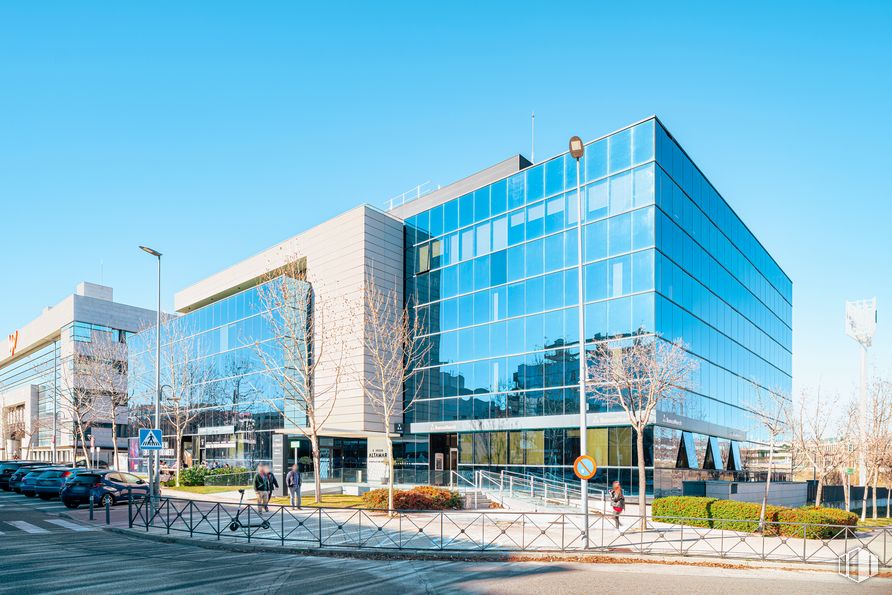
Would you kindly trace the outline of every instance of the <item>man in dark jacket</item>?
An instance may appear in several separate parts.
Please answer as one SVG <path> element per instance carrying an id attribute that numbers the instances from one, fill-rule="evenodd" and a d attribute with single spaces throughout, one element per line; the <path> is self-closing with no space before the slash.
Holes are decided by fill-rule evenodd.
<path id="1" fill-rule="evenodd" d="M 260 464 L 257 468 L 257 472 L 254 477 L 253 486 L 255 492 L 258 508 L 268 510 L 268 502 L 270 494 L 270 482 L 264 465 Z"/>
<path id="2" fill-rule="evenodd" d="M 265 504 L 265 511 L 269 513 L 269 508 L 268 503 L 274 492 L 279 486 L 278 482 L 274 474 L 268 465 L 264 466 L 267 479 L 268 493 Z"/>
<path id="3" fill-rule="evenodd" d="M 301 509 L 301 477 L 297 464 L 294 464 L 286 476 L 286 485 L 289 491 L 291 506 L 293 508 Z"/>

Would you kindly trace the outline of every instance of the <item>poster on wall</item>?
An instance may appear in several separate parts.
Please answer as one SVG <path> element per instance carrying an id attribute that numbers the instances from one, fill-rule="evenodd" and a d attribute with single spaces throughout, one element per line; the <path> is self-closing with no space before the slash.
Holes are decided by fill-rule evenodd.
<path id="1" fill-rule="evenodd" d="M 135 437 L 128 438 L 128 462 L 127 469 L 133 473 L 140 471 L 140 459 L 139 440 Z"/>

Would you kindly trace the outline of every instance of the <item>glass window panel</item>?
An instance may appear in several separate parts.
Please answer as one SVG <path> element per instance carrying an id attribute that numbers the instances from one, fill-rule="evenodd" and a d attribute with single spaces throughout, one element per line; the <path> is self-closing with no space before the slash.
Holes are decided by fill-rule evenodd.
<path id="1" fill-rule="evenodd" d="M 584 227 L 585 237 L 585 260 L 587 262 L 604 258 L 608 255 L 608 236 L 607 232 L 609 220 L 604 220 L 589 224 Z"/>
<path id="2" fill-rule="evenodd" d="M 604 467 L 608 465 L 608 428 L 589 428 L 587 432 L 586 454 L 594 458 L 598 467 Z"/>
<path id="3" fill-rule="evenodd" d="M 450 232 L 455 231 L 458 227 L 458 199 L 455 199 L 444 204 L 444 232 Z"/>
<path id="4" fill-rule="evenodd" d="M 603 180 L 588 186 L 586 193 L 587 194 L 586 203 L 586 220 L 590 221 L 602 218 L 608 215 L 609 193 L 609 180 Z"/>
<path id="5" fill-rule="evenodd" d="M 585 293 L 586 301 L 605 299 L 609 295 L 608 290 L 608 261 L 601 261 L 585 266 Z"/>
<path id="6" fill-rule="evenodd" d="M 609 172 L 612 173 L 628 168 L 631 163 L 631 130 L 628 129 L 615 134 L 608 138 L 609 144 L 608 152 Z"/>
<path id="7" fill-rule="evenodd" d="M 474 259 L 474 288 L 479 290 L 480 289 L 488 288 L 490 285 L 490 271 L 491 267 L 489 255 Z"/>
<path id="8" fill-rule="evenodd" d="M 492 249 L 495 251 L 501 250 L 507 247 L 508 243 L 508 221 L 506 216 L 496 218 L 492 222 Z"/>
<path id="9" fill-rule="evenodd" d="M 458 270 L 457 266 L 451 266 L 441 270 L 441 297 L 450 297 L 456 295 L 458 291 Z"/>
<path id="10" fill-rule="evenodd" d="M 505 322 L 499 322 L 489 326 L 489 340 L 490 348 L 492 351 L 491 355 L 503 355 L 507 353 L 507 326 Z"/>
<path id="11" fill-rule="evenodd" d="M 459 461 L 464 464 L 473 464 L 474 460 L 474 438 L 475 434 L 471 433 L 463 433 L 459 435 Z"/>
<path id="12" fill-rule="evenodd" d="M 543 277 L 537 277 L 526 281 L 526 303 L 525 313 L 540 312 L 544 306 L 544 286 Z"/>
<path id="13" fill-rule="evenodd" d="M 563 260 L 564 252 L 563 239 L 563 234 L 555 234 L 545 238 L 544 256 L 545 258 L 545 271 L 548 272 L 557 270 L 563 268 L 564 264 Z"/>
<path id="14" fill-rule="evenodd" d="M 633 134 L 633 157 L 636 164 L 650 160 L 654 158 L 654 120 L 649 120 L 634 127 L 632 132 Z"/>
<path id="15" fill-rule="evenodd" d="M 525 287 L 523 282 L 508 284 L 507 291 L 507 317 L 522 316 L 526 310 L 525 303 Z"/>
<path id="16" fill-rule="evenodd" d="M 508 432 L 493 432 L 491 435 L 491 464 L 496 465 L 503 465 L 507 463 L 508 455 Z"/>
<path id="17" fill-rule="evenodd" d="M 507 251 L 501 250 L 502 251 L 492 253 L 490 256 L 490 267 L 491 271 L 490 276 L 490 283 L 493 285 L 499 285 L 505 283 L 507 279 Z"/>
<path id="18" fill-rule="evenodd" d="M 545 195 L 548 196 L 562 192 L 564 188 L 564 164 L 563 157 L 559 157 L 546 162 L 546 188 Z"/>
<path id="19" fill-rule="evenodd" d="M 509 455 L 508 464 L 513 465 L 524 465 L 523 434 L 523 432 L 519 431 L 509 432 L 508 445 L 508 451 Z"/>
<path id="20" fill-rule="evenodd" d="M 525 196 L 525 172 L 520 172 L 507 179 L 507 209 L 510 210 L 521 206 L 524 204 Z"/>
<path id="21" fill-rule="evenodd" d="M 470 228 L 461 232 L 460 245 L 460 260 L 467 260 L 473 258 L 475 254 L 474 251 L 474 230 Z"/>
<path id="22" fill-rule="evenodd" d="M 544 452 L 545 448 L 544 431 L 539 430 L 537 431 L 523 431 L 523 442 L 522 446 L 524 451 L 526 465 L 531 466 L 544 465 Z"/>
<path id="23" fill-rule="evenodd" d="M 440 312 L 442 324 L 442 330 L 449 330 L 457 328 L 458 322 L 458 300 L 454 299 L 450 299 L 442 301 Z"/>
<path id="24" fill-rule="evenodd" d="M 564 227 L 566 199 L 563 195 L 547 200 L 545 208 L 546 212 L 545 227 L 545 233 L 553 233 L 562 230 Z"/>
<path id="25" fill-rule="evenodd" d="M 525 245 L 520 245 L 507 249 L 507 280 L 510 282 L 524 278 L 525 259 Z"/>
<path id="26" fill-rule="evenodd" d="M 474 459 L 476 464 L 491 464 L 491 454 L 490 433 L 484 432 L 478 432 L 473 434 L 472 433 L 474 444 Z"/>
<path id="27" fill-rule="evenodd" d="M 489 253 L 491 249 L 491 237 L 490 222 L 476 225 L 476 234 L 477 254 L 480 255 Z"/>
<path id="28" fill-rule="evenodd" d="M 608 465 L 613 466 L 620 466 L 627 467 L 632 465 L 632 431 L 631 427 L 616 427 L 608 429 L 608 446 L 609 450 L 608 459 Z"/>
<path id="29" fill-rule="evenodd" d="M 464 327 L 473 324 L 473 318 L 474 314 L 473 305 L 473 295 L 464 295 L 458 299 L 458 310 L 459 326 Z"/>
<path id="30" fill-rule="evenodd" d="M 459 198 L 459 226 L 462 227 L 472 224 L 474 220 L 474 208 L 473 195 L 469 194 Z"/>
<path id="31" fill-rule="evenodd" d="M 626 297 L 609 301 L 609 334 L 612 336 L 623 336 L 631 333 L 631 298 Z"/>
<path id="32" fill-rule="evenodd" d="M 633 202 L 636 207 L 654 203 L 654 168 L 653 163 L 633 170 L 633 178 L 634 192 Z"/>
<path id="33" fill-rule="evenodd" d="M 474 276 L 473 261 L 469 260 L 458 264 L 459 293 L 466 293 L 473 290 Z"/>
<path id="34" fill-rule="evenodd" d="M 614 297 L 625 295 L 631 292 L 631 259 L 629 255 L 609 260 L 610 276 L 609 296 Z"/>
<path id="35" fill-rule="evenodd" d="M 646 247 L 653 246 L 655 242 L 654 231 L 654 214 L 655 212 L 653 207 L 637 210 L 632 213 L 632 247 L 635 249 Z"/>
<path id="36" fill-rule="evenodd" d="M 523 242 L 525 238 L 525 211 L 523 209 L 513 212 L 508 215 L 508 245 L 514 245 Z"/>
<path id="37" fill-rule="evenodd" d="M 525 329 L 526 335 L 525 339 L 526 351 L 533 351 L 542 349 L 544 346 L 544 339 L 543 318 L 541 314 L 528 316 L 525 319 Z"/>
<path id="38" fill-rule="evenodd" d="M 543 271 L 543 241 L 540 239 L 526 244 L 526 272 L 527 276 L 533 276 L 541 274 Z"/>
<path id="39" fill-rule="evenodd" d="M 653 261 L 654 253 L 651 249 L 646 251 L 639 252 L 632 255 L 633 282 L 632 289 L 635 292 L 646 291 L 654 288 L 654 279 L 653 274 L 654 270 Z"/>
<path id="40" fill-rule="evenodd" d="M 491 215 L 498 215 L 506 211 L 507 199 L 507 180 L 500 180 L 500 181 L 493 183 L 490 188 L 491 196 Z"/>
<path id="41" fill-rule="evenodd" d="M 531 203 L 544 197 L 544 167 L 540 165 L 526 170 L 526 202 Z"/>
<path id="42" fill-rule="evenodd" d="M 630 171 L 619 175 L 609 178 L 610 186 L 610 214 L 620 213 L 629 210 L 632 204 L 632 176 Z"/>
<path id="43" fill-rule="evenodd" d="M 544 232 L 544 221 L 545 207 L 544 203 L 541 202 L 527 207 L 526 238 L 529 239 L 539 238 Z"/>
<path id="44" fill-rule="evenodd" d="M 544 291 L 545 309 L 551 309 L 563 307 L 564 287 L 563 289 L 564 275 L 561 271 L 544 276 Z"/>
<path id="45" fill-rule="evenodd" d="M 633 328 L 639 333 L 652 332 L 655 330 L 654 321 L 654 293 L 648 292 L 633 297 Z"/>
<path id="46" fill-rule="evenodd" d="M 578 302 L 578 273 L 576 268 L 565 270 L 564 273 L 564 305 L 567 306 L 576 305 Z"/>
<path id="47" fill-rule="evenodd" d="M 475 221 L 480 221 L 490 217 L 490 189 L 488 185 L 486 187 L 479 189 L 474 192 L 474 215 Z"/>
<path id="48" fill-rule="evenodd" d="M 610 237 L 609 248 L 611 256 L 631 251 L 631 234 L 632 220 L 631 213 L 624 213 L 624 214 L 609 218 L 609 233 Z"/>
<path id="49" fill-rule="evenodd" d="M 577 308 L 567 308 L 561 311 L 563 315 L 563 323 L 565 343 L 567 345 L 577 343 L 579 339 L 578 317 L 579 313 Z M 568 362 L 568 367 L 572 364 Z M 566 384 L 566 382 L 562 382 L 562 384 Z"/>
<path id="50" fill-rule="evenodd" d="M 587 181 L 590 181 L 601 178 L 607 175 L 607 149 L 608 141 L 605 139 L 588 145 L 585 150 L 585 176 Z"/>
<path id="51" fill-rule="evenodd" d="M 430 210 L 430 234 L 435 237 L 441 235 L 443 232 L 443 206 L 441 205 Z"/>
<path id="52" fill-rule="evenodd" d="M 570 229 L 563 234 L 564 240 L 564 266 L 575 266 L 578 262 L 577 229 Z"/>
<path id="53" fill-rule="evenodd" d="M 489 292 L 484 291 L 473 294 L 474 306 L 474 324 L 480 324 L 490 322 L 490 299 Z"/>
<path id="54" fill-rule="evenodd" d="M 506 326 L 508 353 L 516 353 L 522 351 L 522 347 L 524 344 L 524 318 L 513 318 L 506 321 Z M 509 297 L 509 306 L 510 304 L 510 295 Z"/>

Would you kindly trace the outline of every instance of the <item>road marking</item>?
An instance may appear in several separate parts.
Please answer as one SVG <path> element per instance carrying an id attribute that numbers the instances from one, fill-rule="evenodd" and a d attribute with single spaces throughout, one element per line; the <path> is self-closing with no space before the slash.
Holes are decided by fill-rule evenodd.
<path id="1" fill-rule="evenodd" d="M 7 524 L 17 528 L 25 532 L 34 534 L 41 533 L 49 533 L 49 531 L 40 527 L 24 521 L 3 521 Z"/>
<path id="2" fill-rule="evenodd" d="M 46 519 L 46 522 L 51 523 L 57 525 L 61 527 L 80 532 L 85 531 L 95 531 L 96 529 L 89 527 L 84 526 L 61 519 Z"/>

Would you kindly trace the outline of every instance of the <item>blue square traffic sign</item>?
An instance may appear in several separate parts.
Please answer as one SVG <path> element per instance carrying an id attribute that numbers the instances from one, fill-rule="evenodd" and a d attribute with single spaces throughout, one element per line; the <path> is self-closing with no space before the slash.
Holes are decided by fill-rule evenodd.
<path id="1" fill-rule="evenodd" d="M 162 450 L 162 433 L 160 429 L 145 429 L 141 428 L 139 431 L 139 446 L 141 450 L 151 451 L 152 450 Z"/>

